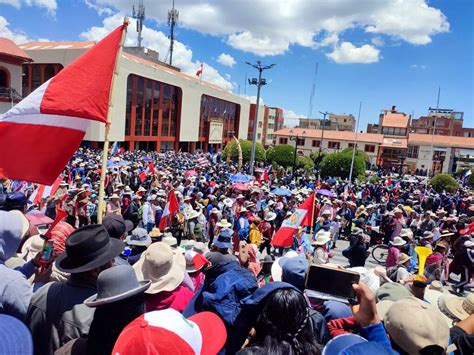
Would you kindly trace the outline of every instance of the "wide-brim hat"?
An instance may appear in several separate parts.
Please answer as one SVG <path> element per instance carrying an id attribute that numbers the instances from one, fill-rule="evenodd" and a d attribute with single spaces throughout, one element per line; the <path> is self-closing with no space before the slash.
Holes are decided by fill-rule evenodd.
<path id="1" fill-rule="evenodd" d="M 228 228 L 232 227 L 232 224 L 231 223 L 226 220 L 228 219 L 221 219 L 220 221 L 216 223 L 217 226 L 223 228 Z"/>
<path id="2" fill-rule="evenodd" d="M 151 284 L 146 293 L 149 294 L 155 294 L 164 291 L 173 291 L 183 282 L 186 263 L 184 256 L 181 252 L 175 251 L 168 245 L 162 242 L 158 242 L 149 246 L 142 254 L 137 262 L 133 266 L 138 280 L 143 281 L 147 279 L 151 280 Z"/>
<path id="3" fill-rule="evenodd" d="M 201 214 L 201 212 L 196 210 L 192 210 L 192 211 L 186 214 L 185 215 L 185 219 L 188 220 L 196 218 L 200 216 Z"/>
<path id="4" fill-rule="evenodd" d="M 155 227 L 156 228 L 154 228 L 149 232 L 149 236 L 152 238 L 157 238 L 163 235 L 163 234 L 160 229 Z"/>
<path id="5" fill-rule="evenodd" d="M 402 239 L 403 238 L 397 236 L 397 237 L 394 238 L 392 244 L 394 246 L 402 246 L 406 244 L 406 241 Z"/>
<path id="6" fill-rule="evenodd" d="M 408 256 L 408 255 L 404 253 L 400 253 L 398 258 L 397 263 L 399 265 L 401 265 L 410 260 L 410 256 Z"/>
<path id="7" fill-rule="evenodd" d="M 470 293 L 466 298 L 456 296 L 449 294 L 443 294 L 438 300 L 438 307 L 441 312 L 445 315 L 454 320 L 458 320 L 460 321 L 465 319 L 474 313 L 474 293 Z"/>
<path id="8" fill-rule="evenodd" d="M 223 201 L 224 205 L 228 207 L 232 207 L 233 203 L 234 203 L 232 199 L 228 198 L 225 198 Z"/>
<path id="9" fill-rule="evenodd" d="M 124 248 L 124 243 L 118 239 L 110 238 L 105 228 L 101 225 L 89 225 L 78 229 L 69 235 L 65 244 L 65 251 L 59 255 L 55 262 L 58 269 L 63 272 L 70 273 L 79 273 L 89 271 L 99 267 L 114 259 L 116 256 L 120 255 Z"/>
<path id="10" fill-rule="evenodd" d="M 23 259 L 27 261 L 31 260 L 32 259 L 36 256 L 36 254 L 42 251 L 44 243 L 45 240 L 38 234 L 32 236 L 25 241 L 21 249 L 21 253 L 19 256 Z"/>
<path id="11" fill-rule="evenodd" d="M 349 333 L 345 334 L 339 335 L 330 340 L 325 346 L 322 351 L 322 355 L 326 355 L 341 354 L 345 353 L 345 350 L 355 345 L 362 343 L 366 343 L 369 341 L 359 335 Z"/>
<path id="12" fill-rule="evenodd" d="M 218 214 L 219 212 L 219 210 L 215 207 L 211 209 L 210 214 Z"/>
<path id="13" fill-rule="evenodd" d="M 151 238 L 148 234 L 145 228 L 137 228 L 132 231 L 132 234 L 127 236 L 125 240 L 125 241 L 128 245 L 145 246 L 149 246 L 152 242 Z"/>
<path id="14" fill-rule="evenodd" d="M 264 219 L 269 222 L 275 220 L 276 216 L 277 216 L 276 213 L 272 212 L 268 212 Z"/>
<path id="15" fill-rule="evenodd" d="M 311 243 L 314 245 L 323 245 L 327 243 L 331 240 L 330 236 L 330 232 L 326 231 L 319 231 L 316 235 L 316 239 Z"/>
<path id="16" fill-rule="evenodd" d="M 282 264 L 288 259 L 298 257 L 298 253 L 292 250 L 287 252 L 284 256 L 276 259 L 273 263 L 271 269 L 271 273 L 273 281 L 282 281 L 282 268 L 281 264 Z"/>
<path id="17" fill-rule="evenodd" d="M 113 193 L 109 198 L 110 200 L 115 199 L 120 199 L 120 195 L 119 197 L 116 193 Z"/>
<path id="18" fill-rule="evenodd" d="M 128 265 L 118 265 L 105 270 L 99 274 L 97 281 L 97 288 L 98 292 L 84 301 L 84 304 L 89 307 L 96 307 L 123 300 L 144 292 L 148 289 L 151 283 L 151 280 L 138 281 L 134 271 L 132 267 Z"/>
<path id="19" fill-rule="evenodd" d="M 240 213 L 243 213 L 248 212 L 247 208 L 243 207 L 240 209 Z"/>

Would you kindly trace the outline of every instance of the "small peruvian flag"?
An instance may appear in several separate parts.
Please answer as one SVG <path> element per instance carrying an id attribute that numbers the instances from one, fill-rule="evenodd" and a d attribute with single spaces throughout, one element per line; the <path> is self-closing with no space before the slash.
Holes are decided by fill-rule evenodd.
<path id="1" fill-rule="evenodd" d="M 179 206 L 174 190 L 171 190 L 169 193 L 167 202 L 163 211 L 162 216 L 160 220 L 159 226 L 160 230 L 164 230 L 170 217 L 174 215 L 179 209 Z"/>
<path id="2" fill-rule="evenodd" d="M 201 63 L 200 67 L 201 68 L 197 70 L 196 75 L 197 77 L 198 75 L 198 77 L 202 75 L 203 69 L 203 63 Z"/>

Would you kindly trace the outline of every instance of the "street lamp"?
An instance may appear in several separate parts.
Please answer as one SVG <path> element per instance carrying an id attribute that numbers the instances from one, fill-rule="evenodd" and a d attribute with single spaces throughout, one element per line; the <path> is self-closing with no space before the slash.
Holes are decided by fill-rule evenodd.
<path id="1" fill-rule="evenodd" d="M 290 130 L 289 132 L 289 136 L 290 140 L 295 140 L 295 147 L 293 160 L 293 164 L 292 173 L 294 179 L 295 177 L 295 173 L 296 161 L 298 145 L 298 140 L 305 137 L 306 133 L 304 130 L 301 134 L 302 135 L 295 134 L 297 135 L 293 135 L 293 130 Z"/>
<path id="2" fill-rule="evenodd" d="M 266 80 L 262 78 L 262 71 L 273 68 L 276 64 L 267 65 L 263 65 L 260 61 L 257 61 L 256 64 L 251 64 L 250 62 L 246 62 L 246 64 L 251 66 L 258 70 L 259 74 L 258 79 L 256 78 L 248 79 L 249 85 L 257 85 L 257 95 L 255 115 L 253 125 L 253 133 L 251 154 L 250 167 L 250 175 L 253 175 L 254 171 L 255 158 L 256 136 L 258 116 L 261 86 L 266 85 Z"/>

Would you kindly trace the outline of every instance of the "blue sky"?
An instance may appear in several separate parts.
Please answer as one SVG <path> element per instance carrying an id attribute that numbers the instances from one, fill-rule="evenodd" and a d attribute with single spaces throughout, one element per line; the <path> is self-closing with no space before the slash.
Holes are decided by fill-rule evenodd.
<path id="1" fill-rule="evenodd" d="M 264 75 L 270 84 L 263 88 L 262 95 L 265 104 L 284 108 L 287 117 L 307 116 L 315 63 L 319 62 L 312 116 L 318 117 L 317 111 L 357 114 L 359 102 L 363 102 L 360 129 L 365 130 L 367 122 L 376 122 L 381 109 L 397 105 L 398 109 L 418 116 L 425 114 L 429 106 L 436 106 L 437 86 L 441 87 L 440 107 L 465 111 L 465 126 L 474 127 L 474 72 L 473 23 L 474 0 L 335 0 L 329 1 L 309 0 L 262 1 L 252 0 L 176 0 L 176 6 L 180 12 L 179 26 L 176 32 L 177 43 L 174 63 L 187 73 L 194 73 L 204 61 L 204 80 L 208 80 L 236 93 L 244 94 L 244 79 L 257 73 L 244 62 L 260 60 L 267 64 L 274 63 L 278 65 Z M 22 42 L 39 39 L 72 41 L 89 39 L 98 40 L 119 23 L 125 14 L 131 15 L 132 0 L 0 0 L 0 35 Z M 145 45 L 158 50 L 163 60 L 167 55 L 167 38 L 166 13 L 172 2 L 145 0 L 147 19 L 145 23 Z M 128 36 L 128 45 L 136 42 L 136 31 L 132 24 Z M 251 97 L 256 95 L 256 88 L 247 86 L 246 94 Z"/>

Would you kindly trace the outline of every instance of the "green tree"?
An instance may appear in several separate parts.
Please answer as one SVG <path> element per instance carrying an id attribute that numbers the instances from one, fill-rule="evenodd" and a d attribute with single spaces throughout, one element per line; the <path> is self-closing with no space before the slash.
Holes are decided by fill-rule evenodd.
<path id="1" fill-rule="evenodd" d="M 225 161 L 230 151 L 230 156 L 232 161 L 237 162 L 238 160 L 238 149 L 237 144 L 234 139 L 226 144 L 226 146 L 223 151 L 222 157 Z M 248 140 L 239 140 L 242 151 L 242 157 L 244 162 L 250 161 L 251 156 L 251 152 L 252 142 Z M 266 153 L 265 155 L 265 150 L 261 143 L 256 143 L 255 156 L 255 161 L 265 161 Z"/>
<path id="2" fill-rule="evenodd" d="M 339 152 L 337 153 L 329 154 L 324 157 L 320 165 L 321 173 L 322 177 L 340 177 L 345 179 L 349 177 L 350 169 L 352 158 L 352 154 L 348 154 L 347 152 Z M 354 161 L 353 172 L 352 176 L 354 178 L 365 179 L 365 168 L 366 164 L 364 156 L 361 154 L 356 154 Z"/>
<path id="3" fill-rule="evenodd" d="M 309 157 L 301 156 L 299 157 L 298 158 L 298 166 L 299 168 L 303 168 L 305 171 L 309 171 L 314 168 L 315 164 L 311 158 Z"/>
<path id="4" fill-rule="evenodd" d="M 267 161 L 272 162 L 270 163 L 275 163 L 285 168 L 293 166 L 295 149 L 292 145 L 283 144 L 282 145 L 278 145 L 267 150 Z"/>
<path id="5" fill-rule="evenodd" d="M 355 154 L 357 157 L 361 157 L 367 162 L 371 161 L 368 155 L 368 154 L 358 149 L 357 149 Z M 353 148 L 347 148 L 343 150 L 342 149 L 342 153 L 350 155 L 352 158 Z"/>
<path id="6" fill-rule="evenodd" d="M 447 191 L 452 192 L 458 189 L 459 186 L 455 179 L 451 176 L 451 175 L 443 173 L 439 173 L 441 174 L 436 174 L 430 181 L 430 183 L 437 192 L 442 192 L 443 190 Z"/>

